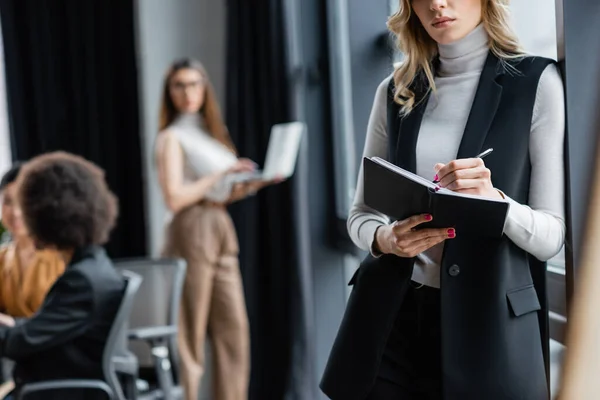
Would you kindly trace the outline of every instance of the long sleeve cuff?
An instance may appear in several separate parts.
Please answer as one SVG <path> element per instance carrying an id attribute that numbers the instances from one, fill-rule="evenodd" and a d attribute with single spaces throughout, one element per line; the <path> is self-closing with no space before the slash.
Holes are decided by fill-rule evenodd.
<path id="1" fill-rule="evenodd" d="M 506 223 L 504 229 L 504 233 L 518 246 L 542 261 L 546 261 L 556 255 L 560 250 L 564 243 L 566 228 L 564 221 L 560 218 L 544 211 L 538 210 L 534 210 L 528 206 L 520 204 L 509 197 L 505 195 L 506 199 L 510 205 Z"/>
<path id="2" fill-rule="evenodd" d="M 377 258 L 383 255 L 375 246 L 375 238 L 376 232 L 378 228 L 384 225 L 381 221 L 373 220 L 368 220 L 361 225 L 359 229 L 359 236 L 365 239 L 364 242 L 368 243 L 368 249 L 371 255 Z"/>
<path id="3" fill-rule="evenodd" d="M 0 325 L 0 357 L 4 357 L 5 347 L 6 337 L 8 333 L 11 328 L 3 325 Z"/>

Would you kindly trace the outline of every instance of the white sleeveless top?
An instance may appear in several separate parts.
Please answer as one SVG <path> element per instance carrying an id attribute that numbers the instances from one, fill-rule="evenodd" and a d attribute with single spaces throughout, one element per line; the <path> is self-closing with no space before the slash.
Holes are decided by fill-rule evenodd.
<path id="1" fill-rule="evenodd" d="M 184 178 L 186 182 L 194 181 L 204 176 L 227 170 L 238 161 L 237 157 L 224 145 L 213 137 L 206 131 L 200 114 L 181 114 L 165 129 L 175 135 L 182 148 L 185 157 Z M 230 176 L 225 176 L 206 193 L 205 198 L 211 201 L 222 202 L 229 198 L 233 182 Z"/>

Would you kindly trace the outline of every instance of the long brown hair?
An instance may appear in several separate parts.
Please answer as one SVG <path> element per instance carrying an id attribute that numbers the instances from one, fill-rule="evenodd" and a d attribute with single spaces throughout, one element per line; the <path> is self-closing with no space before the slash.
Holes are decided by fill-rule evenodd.
<path id="1" fill-rule="evenodd" d="M 209 133 L 216 139 L 237 155 L 237 152 L 222 117 L 219 105 L 217 101 L 214 89 L 207 74 L 206 70 L 200 62 L 189 58 L 185 58 L 174 62 L 168 70 L 164 79 L 162 99 L 160 113 L 159 128 L 161 132 L 165 129 L 174 121 L 178 114 L 169 92 L 170 81 L 175 73 L 183 69 L 192 69 L 198 71 L 201 75 L 204 81 L 204 88 L 205 92 L 203 105 L 199 111 L 203 118 Z"/>
<path id="2" fill-rule="evenodd" d="M 399 68 L 395 69 L 394 76 L 395 90 L 394 99 L 401 107 L 402 116 L 409 114 L 415 106 L 415 94 L 409 87 L 420 73 L 424 73 L 428 82 L 429 90 L 436 92 L 433 73 L 433 62 L 438 54 L 437 44 L 429 35 L 412 9 L 410 0 L 400 0 L 399 10 L 389 18 L 387 25 L 389 30 L 396 36 L 398 47 L 405 56 Z M 510 27 L 509 20 L 509 0 L 482 0 L 482 23 L 489 37 L 489 50 L 502 61 L 521 58 L 524 54 L 517 38 Z M 506 62 L 505 67 L 511 68 Z"/>

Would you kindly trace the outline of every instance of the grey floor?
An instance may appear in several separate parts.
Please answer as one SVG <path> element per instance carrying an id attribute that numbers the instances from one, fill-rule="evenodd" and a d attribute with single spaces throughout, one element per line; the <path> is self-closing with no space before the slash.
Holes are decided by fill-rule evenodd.
<path id="1" fill-rule="evenodd" d="M 207 367 L 204 374 L 201 385 L 199 396 L 199 400 L 212 400 L 212 372 L 211 374 L 212 357 L 210 344 L 208 339 L 205 345 L 205 364 Z"/>
<path id="2" fill-rule="evenodd" d="M 550 344 L 551 358 L 551 386 L 552 398 L 554 399 L 556 395 L 556 391 L 558 387 L 560 374 L 561 365 L 565 349 L 563 345 L 555 341 L 551 340 Z M 211 400 L 211 372 L 209 367 L 205 373 L 201 387 L 201 391 L 199 400 Z M 206 365 L 211 366 L 211 361 L 210 347 L 207 343 L 206 350 Z"/>
<path id="3" fill-rule="evenodd" d="M 550 348 L 551 356 L 550 354 L 551 364 L 550 369 L 551 389 L 552 399 L 554 399 L 556 395 L 557 390 L 559 383 L 560 372 L 565 349 L 565 346 L 555 341 L 551 340 L 550 343 Z"/>

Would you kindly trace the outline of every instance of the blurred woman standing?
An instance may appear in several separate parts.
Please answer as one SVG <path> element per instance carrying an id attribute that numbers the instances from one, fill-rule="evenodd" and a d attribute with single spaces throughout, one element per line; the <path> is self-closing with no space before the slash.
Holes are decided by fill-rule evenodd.
<path id="1" fill-rule="evenodd" d="M 163 86 L 160 129 L 156 144 L 156 156 L 159 179 L 165 202 L 173 215 L 167 229 L 164 256 L 180 257 L 186 260 L 188 265 L 182 300 L 179 331 L 182 382 L 187 400 L 197 400 L 201 378 L 205 370 L 204 347 L 206 334 L 210 334 L 214 357 L 214 394 L 212 398 L 216 400 L 246 400 L 250 369 L 249 328 L 238 258 L 238 242 L 234 226 L 226 208 L 227 204 L 244 198 L 271 183 L 258 180 L 236 183 L 234 177 L 236 172 L 252 172 L 255 163 L 247 159 L 239 159 L 221 115 L 214 91 L 204 68 L 196 60 L 184 59 L 174 63 L 168 71 Z"/>

